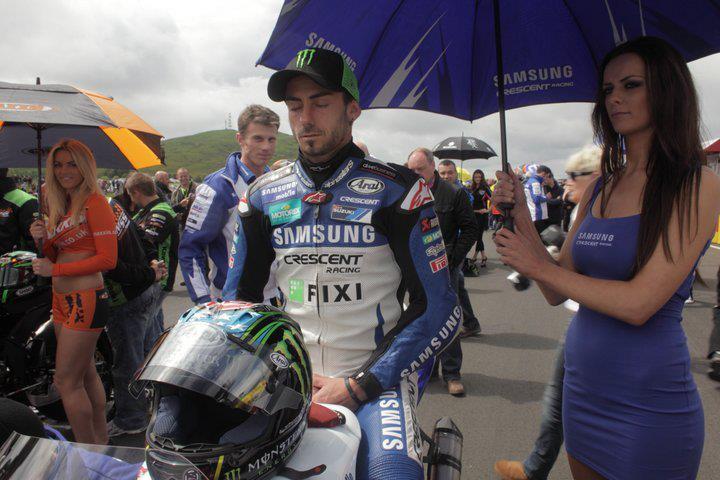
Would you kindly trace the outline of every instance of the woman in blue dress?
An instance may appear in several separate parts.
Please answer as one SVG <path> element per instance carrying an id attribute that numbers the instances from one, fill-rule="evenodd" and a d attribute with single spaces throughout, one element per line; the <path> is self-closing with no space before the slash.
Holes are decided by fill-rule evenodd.
<path id="1" fill-rule="evenodd" d="M 574 479 L 695 479 L 703 449 L 704 421 L 701 400 L 692 377 L 687 342 L 681 324 L 683 304 L 689 293 L 695 266 L 706 249 L 720 213 L 720 179 L 706 167 L 700 141 L 697 97 L 689 71 L 680 54 L 662 39 L 644 37 L 620 45 L 607 55 L 602 65 L 598 97 L 592 117 L 596 141 L 602 148 L 602 175 L 581 200 L 578 215 L 557 262 L 548 255 L 530 220 L 521 185 L 515 175 L 499 172 L 492 203 L 514 203 L 515 233 L 501 229 L 495 239 L 502 261 L 537 282 L 550 305 L 557 305 L 569 298 L 581 304 L 567 333 L 563 401 L 563 425 L 570 466 Z"/>

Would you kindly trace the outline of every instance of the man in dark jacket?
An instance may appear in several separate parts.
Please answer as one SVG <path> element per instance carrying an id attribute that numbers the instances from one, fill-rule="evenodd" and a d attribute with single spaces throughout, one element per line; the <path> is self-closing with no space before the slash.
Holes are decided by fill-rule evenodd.
<path id="1" fill-rule="evenodd" d="M 0 168 L 0 255 L 17 250 L 35 250 L 35 244 L 29 232 L 29 228 L 38 212 L 38 201 L 35 197 L 18 188 L 14 179 L 7 176 L 8 168 Z"/>
<path id="2" fill-rule="evenodd" d="M 456 292 L 458 291 L 460 270 L 465 257 L 472 247 L 477 237 L 477 225 L 467 193 L 463 189 L 441 179 L 435 168 L 432 151 L 425 148 L 418 148 L 412 152 L 408 158 L 407 166 L 417 174 L 424 178 L 429 185 L 435 200 L 434 206 L 438 219 L 441 233 L 447 252 L 451 281 Z M 456 338 L 448 348 L 439 355 L 443 378 L 447 383 L 449 393 L 454 396 L 463 396 L 465 391 L 460 379 L 460 373 L 462 362 L 462 353 L 460 339 Z"/>
<path id="3" fill-rule="evenodd" d="M 155 173 L 154 182 L 157 193 L 161 200 L 165 202 L 169 203 L 171 198 L 172 192 L 170 188 L 170 179 L 169 174 L 165 171 L 160 170 Z"/>
<path id="4" fill-rule="evenodd" d="M 468 293 L 465 287 L 465 279 L 463 271 L 464 262 L 459 269 L 457 291 L 461 308 L 463 312 L 463 325 L 459 337 L 462 338 L 479 335 L 481 331 L 481 327 L 479 321 L 475 315 Z M 466 193 L 472 206 L 473 198 L 471 192 L 466 188 L 462 184 L 459 180 L 455 163 L 447 159 L 439 162 L 438 169 L 438 174 L 442 180 L 454 185 Z"/>
<path id="5" fill-rule="evenodd" d="M 176 190 L 172 192 L 170 203 L 177 214 L 177 220 L 179 224 L 181 233 L 184 228 L 187 216 L 192 204 L 195 195 L 196 185 L 191 178 L 187 168 L 179 168 L 177 171 L 176 177 L 180 184 Z"/>
<path id="6" fill-rule="evenodd" d="M 140 232 L 118 201 L 111 199 L 110 203 L 116 218 L 116 230 L 118 241 L 118 260 L 115 269 L 104 273 L 104 282 L 110 296 L 110 310 L 106 329 L 113 348 L 113 365 L 112 372 L 115 391 L 115 402 L 116 414 L 108 426 L 109 437 L 142 432 L 148 424 L 146 400 L 133 398 L 128 391 L 129 384 L 137 370 L 143 362 L 145 351 L 151 347 L 150 338 L 146 338 L 146 333 L 155 313 L 155 306 L 160 294 L 159 280 L 166 271 L 156 259 L 148 263 L 140 238 Z"/>
<path id="7" fill-rule="evenodd" d="M 143 243 L 148 258 L 159 260 L 167 267 L 167 275 L 159 282 L 162 289 L 158 303 L 157 312 L 151 327 L 152 335 L 156 337 L 164 330 L 164 319 L 162 304 L 167 294 L 173 290 L 178 262 L 179 231 L 176 219 L 176 214 L 171 207 L 156 194 L 152 178 L 145 174 L 138 172 L 127 179 L 126 189 L 133 202 L 139 209 L 132 219 L 140 230 Z"/>
<path id="8" fill-rule="evenodd" d="M 562 221 L 563 213 L 563 201 L 564 189 L 556 180 L 550 168 L 544 165 L 540 165 L 537 170 L 538 174 L 544 178 L 543 188 L 547 201 L 548 219 L 550 224 L 560 226 Z"/>

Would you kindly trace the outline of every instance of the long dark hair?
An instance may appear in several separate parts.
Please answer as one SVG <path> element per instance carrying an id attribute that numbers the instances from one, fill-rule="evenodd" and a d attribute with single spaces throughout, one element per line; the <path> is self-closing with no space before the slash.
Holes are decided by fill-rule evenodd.
<path id="1" fill-rule="evenodd" d="M 598 93 L 592 116 L 592 123 L 596 142 L 602 146 L 602 190 L 601 213 L 604 217 L 607 203 L 606 187 L 613 178 L 619 179 L 623 173 L 624 161 L 620 135 L 613 129 L 605 104 L 605 95 L 603 91 L 603 74 L 609 62 L 621 55 L 631 53 L 638 55 L 645 63 L 649 108 L 653 132 L 646 170 L 647 182 L 644 189 L 635 264 L 633 270 L 633 276 L 647 263 L 661 238 L 666 259 L 673 261 L 669 240 L 669 225 L 673 210 L 677 206 L 681 239 L 690 227 L 693 209 L 697 219 L 699 186 L 702 165 L 706 162 L 701 145 L 697 95 L 690 72 L 680 53 L 664 40 L 654 37 L 641 37 L 618 46 L 606 55 L 601 66 Z"/>
<path id="2" fill-rule="evenodd" d="M 484 173 L 481 169 L 477 169 L 473 171 L 471 179 L 471 191 L 475 191 L 481 189 L 489 192 L 490 189 L 486 181 Z M 480 183 L 475 183 L 475 174 L 479 173 L 482 177 Z"/>

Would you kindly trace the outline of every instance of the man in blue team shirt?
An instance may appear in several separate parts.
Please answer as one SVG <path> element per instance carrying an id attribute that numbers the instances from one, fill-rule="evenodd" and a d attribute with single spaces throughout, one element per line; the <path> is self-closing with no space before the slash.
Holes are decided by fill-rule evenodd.
<path id="1" fill-rule="evenodd" d="M 547 198 L 544 192 L 543 184 L 545 180 L 544 174 L 538 172 L 539 165 L 531 164 L 524 167 L 524 174 L 525 178 L 524 185 L 525 194 L 531 217 L 538 232 L 542 232 L 550 224 L 548 216 L 547 205 Z"/>
<path id="2" fill-rule="evenodd" d="M 192 301 L 198 304 L 219 298 L 227 276 L 229 254 L 237 221 L 237 207 L 239 200 L 256 178 L 269 171 L 268 164 L 275 152 L 278 128 L 280 123 L 278 115 L 268 108 L 258 105 L 250 105 L 239 115 L 237 140 L 241 150 L 228 155 L 225 167 L 207 176 L 202 184 L 197 187 L 194 201 L 187 217 L 184 231 L 179 246 L 179 263 Z M 269 285 L 265 293 L 267 300 L 276 296 L 276 289 Z M 210 263 L 208 276 L 208 258 Z"/>

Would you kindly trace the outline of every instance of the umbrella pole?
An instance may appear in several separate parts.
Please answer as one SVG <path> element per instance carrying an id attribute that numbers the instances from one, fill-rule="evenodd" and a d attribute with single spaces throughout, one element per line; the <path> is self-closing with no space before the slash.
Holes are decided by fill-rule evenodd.
<path id="1" fill-rule="evenodd" d="M 41 125 L 37 124 L 33 127 L 36 131 L 37 149 L 37 155 L 36 153 L 37 161 L 38 185 L 37 191 L 38 201 L 38 219 L 43 219 L 42 212 L 43 208 L 42 187 L 41 179 L 42 177 L 42 129 Z M 43 258 L 43 243 L 40 239 L 38 246 L 38 258 Z M 44 277 L 38 276 L 38 285 L 42 285 L 47 283 L 47 280 L 43 280 Z M 40 85 L 41 83 L 40 77 L 36 77 L 36 85 Z"/>
<path id="2" fill-rule="evenodd" d="M 37 162 L 38 184 L 37 192 L 38 202 L 38 219 L 42 219 L 43 202 L 42 191 L 42 184 L 41 180 L 42 176 L 42 127 L 39 125 L 35 125 L 37 145 Z M 43 243 L 40 239 L 38 246 L 38 258 L 43 258 Z M 41 280 L 43 277 L 39 277 Z"/>
<path id="3" fill-rule="evenodd" d="M 38 217 L 41 218 L 42 214 L 42 191 L 41 187 L 42 165 L 42 158 L 41 147 L 42 143 L 41 138 L 41 127 L 39 124 L 34 126 L 36 131 L 37 147 L 37 161 L 38 183 Z M 41 83 L 40 77 L 36 77 L 36 85 L 40 85 Z"/>
<path id="4" fill-rule="evenodd" d="M 497 75 L 498 101 L 500 124 L 501 146 L 501 153 L 502 171 L 508 173 L 510 169 L 507 158 L 507 138 L 505 112 L 504 75 L 502 49 L 501 29 L 500 22 L 500 11 L 499 0 L 493 0 L 496 55 Z M 513 221 L 510 215 L 511 205 L 501 205 L 501 210 L 503 214 L 503 227 L 513 230 Z"/>
<path id="5" fill-rule="evenodd" d="M 36 132 L 37 148 L 37 163 L 38 185 L 38 214 L 41 215 L 42 213 L 42 190 L 41 186 L 42 166 L 42 137 L 40 125 L 36 125 L 35 128 Z"/>
<path id="6" fill-rule="evenodd" d="M 501 148 L 502 171 L 508 172 L 509 168 L 507 158 L 507 139 L 505 113 L 504 75 L 502 49 L 502 45 L 500 21 L 500 13 L 499 0 L 493 0 L 494 10 L 494 18 L 497 73 L 498 102 L 500 122 Z"/>
<path id="7" fill-rule="evenodd" d="M 461 132 L 460 154 L 461 168 L 459 176 L 460 180 L 460 184 L 463 185 L 462 174 L 463 176 L 464 153 L 463 155 L 464 136 L 464 132 Z"/>

